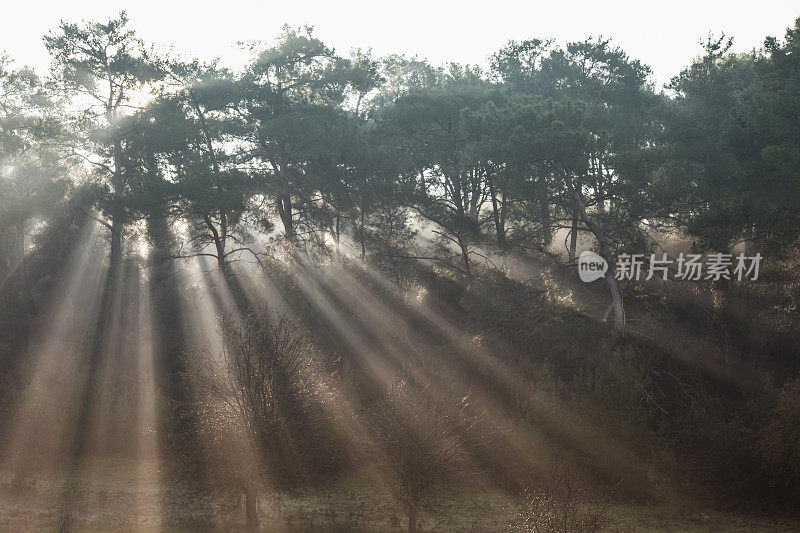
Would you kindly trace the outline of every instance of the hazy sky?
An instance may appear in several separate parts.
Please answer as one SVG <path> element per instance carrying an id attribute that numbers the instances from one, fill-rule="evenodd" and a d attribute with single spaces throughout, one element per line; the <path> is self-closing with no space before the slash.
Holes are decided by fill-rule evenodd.
<path id="1" fill-rule="evenodd" d="M 19 64 L 28 64 L 44 71 L 50 63 L 40 36 L 57 26 L 60 20 L 106 19 L 125 8 L 137 33 L 149 42 L 174 47 L 176 51 L 206 59 L 221 57 L 227 65 L 239 67 L 247 57 L 235 46 L 238 41 L 273 39 L 285 22 L 293 26 L 312 24 L 318 36 L 344 54 L 352 47 L 371 48 L 379 55 L 394 52 L 419 55 L 439 64 L 450 60 L 485 65 L 488 57 L 508 40 L 532 37 L 553 37 L 562 42 L 600 34 L 611 38 L 629 53 L 652 67 L 657 82 L 666 82 L 700 52 L 699 40 L 711 32 L 724 32 L 735 37 L 735 49 L 742 52 L 761 45 L 766 35 L 783 36 L 786 28 L 800 15 L 800 2 L 793 0 L 727 1 L 682 0 L 668 1 L 510 1 L 504 0 L 445 2 L 410 0 L 395 2 L 337 0 L 282 2 L 255 0 L 196 1 L 138 0 L 74 0 L 40 1 L 13 0 L 4 5 L 0 25 L 0 47 Z"/>

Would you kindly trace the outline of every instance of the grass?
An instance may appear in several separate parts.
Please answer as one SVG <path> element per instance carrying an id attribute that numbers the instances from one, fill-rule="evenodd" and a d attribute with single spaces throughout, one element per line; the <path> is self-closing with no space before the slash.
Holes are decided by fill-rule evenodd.
<path id="1" fill-rule="evenodd" d="M 14 493 L 10 490 L 10 472 L 0 473 L 0 531 L 240 531 L 244 530 L 244 513 L 238 503 L 223 496 L 197 492 L 168 479 L 163 473 L 152 475 L 158 468 L 140 469 L 130 460 L 96 460 L 70 472 L 33 476 L 22 492 Z M 291 494 L 264 494 L 260 502 L 260 519 L 266 531 L 403 531 L 405 520 L 384 489 L 366 472 L 358 472 L 323 489 Z M 798 531 L 800 522 L 742 515 L 704 510 L 618 504 L 609 507 L 608 531 Z M 465 489 L 443 489 L 435 509 L 420 514 L 421 531 L 511 531 L 520 505 L 519 499 L 495 489 L 474 488 Z"/>
<path id="2" fill-rule="evenodd" d="M 794 520 L 773 518 L 706 510 L 691 510 L 653 506 L 618 505 L 611 507 L 612 530 L 625 531 L 673 531 L 714 532 L 784 531 L 788 532 L 800 530 L 800 522 Z"/>

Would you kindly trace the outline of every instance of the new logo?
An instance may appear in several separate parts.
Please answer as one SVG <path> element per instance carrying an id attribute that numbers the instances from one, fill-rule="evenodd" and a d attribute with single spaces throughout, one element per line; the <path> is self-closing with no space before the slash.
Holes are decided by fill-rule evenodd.
<path id="1" fill-rule="evenodd" d="M 584 282 L 591 282 L 604 277 L 608 269 L 608 265 L 605 259 L 596 253 L 587 250 L 582 252 L 579 257 L 578 264 L 578 271 L 580 279 Z"/>

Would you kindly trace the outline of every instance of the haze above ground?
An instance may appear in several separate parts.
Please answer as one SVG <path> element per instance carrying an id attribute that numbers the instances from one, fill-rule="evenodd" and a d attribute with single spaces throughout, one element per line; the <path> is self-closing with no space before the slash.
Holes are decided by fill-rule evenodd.
<path id="1" fill-rule="evenodd" d="M 488 66 L 488 57 L 510 39 L 554 38 L 559 42 L 577 41 L 596 34 L 610 37 L 630 55 L 651 66 L 657 88 L 666 83 L 702 51 L 700 43 L 710 32 L 715 35 L 723 32 L 734 37 L 734 50 L 741 52 L 762 46 L 765 36 L 783 37 L 786 29 L 800 14 L 797 0 L 769 0 L 757 2 L 696 1 L 647 2 L 635 1 L 527 2 L 496 0 L 489 2 L 438 2 L 414 0 L 394 3 L 359 1 L 278 3 L 262 0 L 231 0 L 219 3 L 155 1 L 64 0 L 35 2 L 17 2 L 4 6 L 4 16 L 0 18 L 0 48 L 19 65 L 28 64 L 44 74 L 50 62 L 41 37 L 61 21 L 106 20 L 124 8 L 139 36 L 161 48 L 171 47 L 181 55 L 210 60 L 219 56 L 225 65 L 236 68 L 246 63 L 250 55 L 238 47 L 237 42 L 257 40 L 271 42 L 285 23 L 295 27 L 310 24 L 318 37 L 344 55 L 352 48 L 372 49 L 377 56 L 395 53 L 420 56 L 437 65 L 451 61 Z"/>

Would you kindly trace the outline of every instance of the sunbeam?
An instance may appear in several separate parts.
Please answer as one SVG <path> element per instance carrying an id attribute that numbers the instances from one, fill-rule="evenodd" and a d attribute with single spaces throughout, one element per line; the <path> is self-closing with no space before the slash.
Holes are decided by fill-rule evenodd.
<path id="1" fill-rule="evenodd" d="M 15 474 L 15 485 L 21 486 L 27 477 L 39 470 L 50 471 L 69 462 L 72 456 L 77 429 L 79 402 L 87 384 L 85 351 L 89 348 L 88 342 L 97 323 L 105 280 L 105 267 L 96 245 L 97 227 L 93 224 L 88 224 L 72 255 L 63 286 L 50 315 L 42 325 L 43 334 L 38 343 L 30 347 L 24 370 L 26 387 L 20 397 L 12 417 L 13 425 L 4 445 L 4 457 L 11 459 Z"/>
<path id="2" fill-rule="evenodd" d="M 800 530 L 800 184 L 800 18 L 767 2 L 748 11 L 656 3 L 647 7 L 667 22 L 653 28 L 633 10 L 611 5 L 496 5 L 477 11 L 467 4 L 394 10 L 390 33 L 439 37 L 456 28 L 477 43 L 494 42 L 477 65 L 399 47 L 345 46 L 314 19 L 346 20 L 345 34 L 378 27 L 349 6 L 299 7 L 306 18 L 281 27 L 281 6 L 264 19 L 256 2 L 232 1 L 210 10 L 142 5 L 97 20 L 86 6 L 22 3 L 11 26 L 42 26 L 30 35 L 49 59 L 30 68 L 17 45 L 0 54 L 0 531 L 442 531 L 544 532 Z M 236 62 L 219 54 L 184 55 L 180 41 L 206 40 L 211 49 L 235 26 L 242 31 Z M 700 42 L 688 33 L 738 18 L 751 28 L 742 35 L 708 33 Z M 560 10 L 578 31 L 536 35 L 536 25 Z M 667 73 L 652 46 L 696 47 Z M 491 24 L 498 16 L 514 27 L 533 20 L 533 35 Z M 626 37 L 645 27 L 650 28 L 648 47 Z M 147 40 L 167 30 L 175 46 Z M 582 37 L 581 26 L 604 34 Z"/>
<path id="3" fill-rule="evenodd" d="M 159 405 L 160 394 L 156 386 L 156 351 L 152 324 L 153 316 L 150 300 L 151 284 L 146 271 L 142 281 L 138 284 L 136 325 L 137 325 L 135 372 L 137 378 L 136 429 L 137 440 L 135 446 L 136 482 L 136 499 L 134 503 L 133 516 L 142 529 L 159 529 L 162 521 L 162 492 L 161 485 L 165 467 L 161 455 L 161 437 L 163 429 L 160 422 Z"/>

